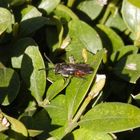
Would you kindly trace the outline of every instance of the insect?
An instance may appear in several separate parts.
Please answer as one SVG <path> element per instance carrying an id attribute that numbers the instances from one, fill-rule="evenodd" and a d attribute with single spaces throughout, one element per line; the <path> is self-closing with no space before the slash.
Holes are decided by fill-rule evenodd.
<path id="1" fill-rule="evenodd" d="M 91 67 L 87 64 L 77 63 L 79 64 L 67 63 L 69 64 L 65 63 L 57 63 L 59 64 L 55 64 L 55 68 L 54 69 L 56 74 L 61 74 L 63 76 L 67 77 L 71 75 L 77 77 L 82 77 L 88 74 L 91 74 L 93 72 L 93 68 Z"/>
<path id="2" fill-rule="evenodd" d="M 91 74 L 93 72 L 93 68 L 88 65 L 89 64 L 81 63 L 74 63 L 74 60 L 73 59 L 75 58 L 71 57 L 69 58 L 71 63 L 58 63 L 54 65 L 51 60 L 44 54 L 44 55 L 49 62 L 55 66 L 53 67 L 55 68 L 53 68 L 56 74 L 60 74 L 65 77 L 67 77 L 71 75 L 77 77 L 82 77 L 88 74 Z"/>

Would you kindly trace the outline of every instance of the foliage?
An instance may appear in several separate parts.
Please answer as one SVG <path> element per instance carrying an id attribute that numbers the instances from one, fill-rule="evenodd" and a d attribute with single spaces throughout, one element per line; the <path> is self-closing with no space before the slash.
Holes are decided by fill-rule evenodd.
<path id="1" fill-rule="evenodd" d="M 0 3 L 0 79 L 0 102 L 1 106 L 0 119 L 0 140 L 24 140 L 28 139 L 45 140 L 59 140 L 63 139 L 76 140 L 112 140 L 116 138 L 131 140 L 138 139 L 135 129 L 139 132 L 140 122 L 140 113 L 139 104 L 140 90 L 139 86 L 140 70 L 140 56 L 139 52 L 140 42 L 140 5 L 138 0 L 77 0 L 21 0 L 1 0 Z M 86 63 L 93 68 L 92 74 L 87 74 L 81 77 L 75 74 L 67 77 L 56 73 L 55 68 L 56 64 L 61 62 L 70 63 L 68 59 L 73 57 L 75 61 L 75 65 L 78 63 Z M 127 131 L 134 129 L 134 131 Z"/>

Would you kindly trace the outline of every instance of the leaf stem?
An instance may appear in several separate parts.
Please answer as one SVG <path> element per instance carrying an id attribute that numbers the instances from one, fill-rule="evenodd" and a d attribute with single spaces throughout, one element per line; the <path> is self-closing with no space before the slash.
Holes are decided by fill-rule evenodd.
<path id="1" fill-rule="evenodd" d="M 68 0 L 67 5 L 68 7 L 72 7 L 75 1 L 76 0 Z"/>
<path id="2" fill-rule="evenodd" d="M 100 24 L 106 24 L 104 23 L 108 20 L 107 19 L 112 12 L 114 15 L 115 10 L 116 12 L 117 6 L 116 5 L 118 4 L 119 0 L 115 0 L 113 1 L 109 4 L 108 5 L 104 15 L 100 22 Z"/>
<path id="3" fill-rule="evenodd" d="M 112 4 L 109 4 L 107 7 L 107 8 L 103 17 L 100 22 L 100 24 L 105 24 L 105 23 L 111 12 Z"/>
<path id="4" fill-rule="evenodd" d="M 93 98 L 90 94 L 88 96 L 84 101 L 82 105 L 78 111 L 75 117 L 74 117 L 72 121 L 73 123 L 78 121 L 82 114 L 86 108 L 87 106 Z"/>

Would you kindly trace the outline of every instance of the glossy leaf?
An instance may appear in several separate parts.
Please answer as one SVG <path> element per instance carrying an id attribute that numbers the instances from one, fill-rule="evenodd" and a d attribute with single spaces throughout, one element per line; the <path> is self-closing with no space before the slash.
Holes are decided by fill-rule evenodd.
<path id="1" fill-rule="evenodd" d="M 0 139 L 2 140 L 6 140 L 7 139 L 8 140 L 9 136 L 5 135 L 7 134 L 0 133 Z"/>
<path id="2" fill-rule="evenodd" d="M 118 35 L 110 28 L 104 25 L 100 24 L 97 26 L 106 36 L 106 39 L 105 37 L 103 38 L 102 39 L 104 43 L 103 43 L 109 52 L 110 53 L 112 53 L 116 51 L 124 46 L 124 44 L 122 40 L 119 35 Z"/>
<path id="3" fill-rule="evenodd" d="M 32 137 L 36 137 L 36 136 L 41 134 L 42 132 L 43 134 L 43 130 L 36 130 L 28 129 L 29 136 Z"/>
<path id="4" fill-rule="evenodd" d="M 85 13 L 87 15 L 93 20 L 98 16 L 99 16 L 99 15 L 102 10 L 103 6 L 99 4 L 101 3 L 98 2 L 98 0 L 91 0 L 89 1 L 84 1 L 79 4 L 77 8 L 81 11 Z"/>
<path id="5" fill-rule="evenodd" d="M 140 76 L 140 60 L 139 62 L 140 58 L 140 55 L 138 54 L 134 54 L 130 55 L 127 57 L 122 58 L 116 65 L 114 69 L 115 74 L 119 75 L 118 76 L 131 83 L 136 83 L 137 80 Z"/>
<path id="6" fill-rule="evenodd" d="M 39 51 L 38 47 L 36 43 L 33 43 L 33 44 L 26 48 L 25 53 L 23 56 L 22 64 L 21 69 L 21 73 L 22 77 L 24 80 L 27 86 L 31 92 L 32 96 L 36 99 L 38 103 L 42 101 L 42 98 L 44 94 L 46 85 L 46 75 L 45 71 L 41 71 L 40 69 L 45 68 L 44 62 Z"/>
<path id="7" fill-rule="evenodd" d="M 8 119 L 9 123 L 10 121 L 11 129 L 13 132 L 10 133 L 14 135 L 13 136 L 15 139 L 26 140 L 28 136 L 28 133 L 26 128 L 23 124 L 23 123 L 16 119 L 5 114 L 3 115 Z"/>
<path id="8" fill-rule="evenodd" d="M 98 68 L 102 60 L 104 53 L 105 53 L 104 50 L 102 50 L 98 52 L 95 56 L 93 60 L 94 61 L 95 61 L 93 65 L 94 66 L 94 70 L 92 75 L 89 75 L 84 78 L 73 78 L 70 83 L 66 90 L 66 96 L 68 112 L 68 118 L 71 120 L 73 116 L 74 116 L 76 112 L 86 95 L 92 83 Z"/>
<path id="9" fill-rule="evenodd" d="M 129 0 L 124 0 L 123 3 L 122 8 L 122 12 L 123 18 L 126 24 L 132 31 L 136 33 L 139 32 L 140 28 L 139 30 L 140 18 L 140 8 L 137 7 L 133 5 L 129 2 L 127 1 Z"/>
<path id="10" fill-rule="evenodd" d="M 11 57 L 12 66 L 15 68 L 21 68 L 22 61 L 24 52 L 25 52 L 26 48 L 34 45 L 35 43 L 33 39 L 31 38 L 21 38 L 23 39 L 19 39 L 14 45 L 12 49 L 12 59 Z"/>
<path id="11" fill-rule="evenodd" d="M 84 22 L 79 20 L 72 20 L 69 24 L 69 34 L 72 40 L 72 41 L 77 40 L 78 40 L 79 43 L 89 51 L 93 53 L 96 53 L 97 51 L 102 49 L 102 46 L 101 41 L 98 34 L 97 33 L 94 29 Z M 70 45 L 68 49 L 72 49 L 70 47 Z"/>
<path id="12" fill-rule="evenodd" d="M 8 9 L 0 7 L 0 19 L 1 17 L 0 24 L 0 35 L 9 28 L 11 28 L 13 22 L 12 15 Z"/>
<path id="13" fill-rule="evenodd" d="M 127 27 L 119 12 L 118 10 L 117 14 L 115 11 L 113 15 L 112 13 L 107 20 L 105 24 L 105 25 L 114 29 L 117 29 L 122 32 L 126 30 L 127 28 Z"/>
<path id="14" fill-rule="evenodd" d="M 77 15 L 69 8 L 64 5 L 60 4 L 56 7 L 56 8 L 54 12 L 56 16 L 60 18 L 61 19 L 66 19 L 63 21 L 67 20 L 65 21 L 70 21 L 70 19 L 78 19 Z"/>
<path id="15" fill-rule="evenodd" d="M 91 140 L 113 140 L 113 138 L 108 134 L 103 133 L 99 133 L 92 131 L 91 131 L 88 129 L 81 128 L 79 129 L 74 131 L 73 134 L 74 140 L 88 140 L 86 139 Z"/>
<path id="16" fill-rule="evenodd" d="M 7 2 L 9 2 L 11 6 L 19 6 L 25 3 L 27 1 L 25 0 L 10 0 Z"/>
<path id="17" fill-rule="evenodd" d="M 42 15 L 41 11 L 40 13 L 39 10 L 37 8 L 31 5 L 27 5 L 26 8 L 22 9 L 21 13 L 22 15 L 22 20 L 20 21 L 23 21 L 31 18 L 43 16 Z"/>
<path id="18" fill-rule="evenodd" d="M 0 68 L 0 80 L 1 78 L 0 83 L 0 103 L 3 105 L 8 105 L 13 102 L 17 95 L 19 91 L 20 86 L 20 82 L 18 74 L 12 69 L 10 68 L 2 67 L 4 68 Z"/>
<path id="19" fill-rule="evenodd" d="M 95 132 L 103 132 L 107 133 L 118 132 L 132 129 L 136 128 L 140 126 L 140 119 L 139 121 L 140 113 L 140 109 L 132 105 L 128 104 L 121 103 L 117 103 L 113 102 L 115 103 L 103 103 L 96 106 L 86 113 L 84 117 L 82 117 L 80 123 L 79 121 L 79 125 L 83 128 L 85 128 L 91 130 Z"/>
<path id="20" fill-rule="evenodd" d="M 66 99 L 64 95 L 60 95 L 58 96 L 52 100 L 50 104 L 46 106 L 48 107 L 44 108 L 47 110 L 52 120 L 51 124 L 52 123 L 54 125 L 58 125 L 63 126 L 67 121 L 67 112 L 66 103 Z"/>
<path id="21" fill-rule="evenodd" d="M 39 8 L 44 10 L 48 13 L 46 14 L 50 14 L 57 6 L 60 2 L 60 0 L 52 0 L 54 1 L 50 0 L 42 0 L 38 7 Z"/>
<path id="22" fill-rule="evenodd" d="M 129 2 L 135 6 L 140 8 L 140 4 L 139 0 L 128 0 L 128 2 Z"/>
<path id="23" fill-rule="evenodd" d="M 20 36 L 24 37 L 23 36 L 31 35 L 29 34 L 33 33 L 42 27 L 47 23 L 47 19 L 44 17 L 34 17 L 36 18 L 32 18 L 21 22 L 20 35 Z"/>
<path id="24" fill-rule="evenodd" d="M 138 52 L 138 48 L 134 46 L 125 46 L 121 48 L 117 51 L 115 52 L 111 55 L 111 60 L 113 61 L 117 61 L 121 59 L 123 57 L 129 56 L 131 54 L 136 54 Z"/>
<path id="25" fill-rule="evenodd" d="M 52 140 L 55 140 L 62 139 L 65 134 L 66 131 L 64 126 L 60 127 L 50 132 L 50 135 L 53 136 L 49 138 Z"/>
<path id="26" fill-rule="evenodd" d="M 46 94 L 48 101 L 52 100 L 55 96 L 61 92 L 68 84 L 69 83 L 69 79 L 66 80 L 68 81 L 64 81 L 64 79 L 59 79 L 61 80 L 58 80 L 53 83 L 52 84 L 48 89 Z"/>

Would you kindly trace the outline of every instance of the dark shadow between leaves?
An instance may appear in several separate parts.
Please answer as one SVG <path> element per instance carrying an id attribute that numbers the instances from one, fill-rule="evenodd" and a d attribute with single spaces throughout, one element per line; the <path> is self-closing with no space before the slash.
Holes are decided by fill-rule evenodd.
<path id="1" fill-rule="evenodd" d="M 27 140 L 27 137 L 22 134 L 15 131 L 11 129 L 10 128 L 7 132 L 9 137 L 10 137 L 10 140 L 12 138 L 18 140 L 22 139 L 23 140 Z"/>
<path id="2" fill-rule="evenodd" d="M 136 129 L 123 132 L 117 133 L 116 134 L 116 135 L 118 139 L 119 140 L 139 140 L 140 138 L 140 134 L 139 136 L 140 132 L 140 128 L 136 128 Z"/>
<path id="3" fill-rule="evenodd" d="M 95 28 L 101 38 L 102 44 L 103 44 L 103 48 L 106 48 L 108 55 L 108 61 L 110 57 L 110 56 L 113 52 L 113 47 L 112 43 L 109 38 L 107 34 L 100 29 L 99 28 Z"/>
<path id="4" fill-rule="evenodd" d="M 30 86 L 30 82 L 31 78 L 30 80 L 31 75 L 33 72 L 33 64 L 31 58 L 26 54 L 24 54 L 23 57 L 21 67 L 21 74 L 23 79 L 26 84 L 27 88 L 31 87 Z"/>
<path id="5" fill-rule="evenodd" d="M 74 137 L 72 133 L 70 133 L 66 135 L 62 140 L 74 140 Z"/>
<path id="6" fill-rule="evenodd" d="M 127 57 L 122 57 L 124 58 L 120 59 L 121 60 L 117 63 L 115 68 L 114 69 L 114 73 L 119 77 L 123 79 L 128 82 L 130 81 L 131 77 L 130 78 L 129 74 L 123 74 L 122 72 L 126 65 Z"/>

